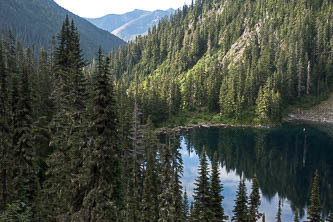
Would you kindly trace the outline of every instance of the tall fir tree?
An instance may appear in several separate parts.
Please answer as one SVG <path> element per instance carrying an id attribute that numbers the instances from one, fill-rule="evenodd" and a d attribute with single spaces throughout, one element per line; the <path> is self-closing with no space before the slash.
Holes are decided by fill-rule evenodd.
<path id="1" fill-rule="evenodd" d="M 142 215 L 141 216 L 141 221 L 145 222 L 158 221 L 158 187 L 159 186 L 158 181 L 158 174 L 160 173 L 158 170 L 157 148 L 158 144 L 157 143 L 157 139 L 154 133 L 154 129 L 152 123 L 149 118 L 144 130 L 144 141 L 147 159 L 145 169 L 144 178 L 142 199 L 141 208 Z"/>
<path id="2" fill-rule="evenodd" d="M 194 206 L 193 213 L 193 217 L 194 221 L 204 221 L 206 222 L 211 221 L 212 217 L 212 213 L 210 207 L 210 189 L 209 172 L 207 158 L 205 149 L 203 149 L 202 152 L 200 161 L 200 165 L 198 171 L 198 176 L 195 181 L 194 196 L 193 194 L 194 202 Z"/>
<path id="3" fill-rule="evenodd" d="M 84 214 L 85 221 L 94 221 L 99 220 L 104 221 L 112 218 L 116 221 L 122 221 L 120 213 L 122 202 L 122 197 L 120 153 L 118 149 L 117 128 L 117 121 L 116 108 L 112 83 L 109 79 L 110 72 L 108 66 L 108 59 L 104 59 L 102 55 L 102 50 L 100 47 L 98 54 L 98 69 L 97 71 L 93 102 L 94 106 L 92 118 L 93 118 L 92 134 L 86 148 L 86 158 L 83 166 L 87 169 L 87 172 L 83 172 L 83 176 L 86 180 L 86 187 L 85 196 L 83 200 Z"/>
<path id="4" fill-rule="evenodd" d="M 224 209 L 222 206 L 222 203 L 224 198 L 221 193 L 223 191 L 223 187 L 220 180 L 219 166 L 218 161 L 218 157 L 217 152 L 215 152 L 213 157 L 212 166 L 210 189 L 210 208 L 212 212 L 213 216 L 212 215 L 211 221 L 215 222 L 220 221 L 220 222 L 225 220 Z"/>
<path id="5" fill-rule="evenodd" d="M 21 201 L 26 201 L 26 203 L 33 203 L 36 196 L 37 191 L 39 187 L 38 175 L 39 171 L 36 158 L 36 152 L 32 143 L 33 134 L 32 129 L 33 119 L 32 115 L 33 113 L 31 101 L 31 92 L 29 78 L 29 71 L 32 66 L 31 62 L 28 57 L 23 65 L 20 77 L 19 90 L 20 98 L 18 103 L 17 118 L 17 128 L 15 129 L 15 133 L 17 137 L 17 140 L 15 144 L 14 149 L 16 159 L 16 163 L 15 170 L 18 173 L 15 175 L 14 182 L 15 189 L 17 192 L 17 198 L 25 198 Z"/>
<path id="6" fill-rule="evenodd" d="M 171 221 L 178 222 L 182 222 L 183 220 L 183 212 L 182 193 L 182 188 L 179 173 L 177 169 L 175 169 L 173 173 L 172 182 L 171 187 L 172 185 L 172 204 L 170 216 Z"/>
<path id="7" fill-rule="evenodd" d="M 308 216 L 307 218 L 309 222 L 320 222 L 321 220 L 321 206 L 319 188 L 319 174 L 318 170 L 316 170 L 315 175 L 313 181 L 312 189 L 311 194 L 310 200 L 311 202 L 310 206 L 308 208 Z"/>
<path id="8" fill-rule="evenodd" d="M 47 162 L 49 169 L 47 173 L 48 179 L 45 185 L 44 193 L 50 196 L 49 202 L 45 207 L 45 212 L 48 216 L 63 214 L 75 215 L 81 210 L 83 202 L 84 194 L 82 183 L 80 176 L 84 158 L 82 149 L 86 148 L 88 133 L 90 119 L 87 112 L 87 90 L 85 78 L 83 72 L 83 65 L 78 62 L 83 60 L 81 54 L 72 54 L 76 50 L 72 47 L 75 46 L 78 51 L 80 47 L 80 41 L 77 35 L 74 23 L 70 25 L 68 15 L 63 24 L 62 29 L 58 36 L 59 43 L 55 53 L 54 70 L 54 88 L 52 94 L 52 98 L 54 102 L 54 113 L 52 121 L 50 124 L 50 131 L 51 139 L 50 144 L 54 151 Z"/>
<path id="9" fill-rule="evenodd" d="M 171 217 L 172 221 L 179 222 L 183 221 L 182 220 L 183 213 L 182 208 L 182 198 L 183 194 L 181 180 L 182 175 L 183 177 L 183 162 L 181 154 L 179 150 L 180 146 L 178 138 L 175 133 L 168 135 L 169 139 L 169 144 L 170 148 L 172 151 L 172 166 L 173 170 L 172 183 L 172 204 Z"/>
<path id="10" fill-rule="evenodd" d="M 242 179 L 239 184 L 238 187 L 235 203 L 235 206 L 233 212 L 234 214 L 232 218 L 232 221 L 239 222 L 243 222 L 248 221 L 248 208 L 247 204 L 248 202 L 247 198 L 245 181 L 246 180 Z"/>
<path id="11" fill-rule="evenodd" d="M 259 186 L 258 181 L 256 176 L 255 176 L 252 181 L 252 191 L 250 195 L 249 204 L 249 218 L 250 222 L 255 222 L 259 220 L 262 214 L 259 212 L 259 208 L 261 203 L 260 199 Z"/>
<path id="12" fill-rule="evenodd" d="M 188 221 L 189 216 L 190 214 L 190 208 L 187 192 L 185 187 L 185 189 L 183 197 L 183 221 Z"/>
<path id="13" fill-rule="evenodd" d="M 162 151 L 161 162 L 161 173 L 160 177 L 161 181 L 161 188 L 162 192 L 159 196 L 159 217 L 158 222 L 171 222 L 172 220 L 170 219 L 172 208 L 172 167 L 171 162 L 172 160 L 171 151 L 168 146 L 164 146 Z"/>
<path id="14" fill-rule="evenodd" d="M 144 157 L 143 134 L 143 127 L 141 123 L 141 113 L 136 102 L 135 101 L 132 120 L 132 127 L 131 132 L 129 136 L 130 142 L 131 140 L 132 145 L 129 151 L 129 161 L 130 165 L 129 169 L 129 178 L 127 186 L 127 191 L 126 204 L 127 208 L 126 210 L 127 218 L 132 221 L 140 221 L 140 211 L 141 211 L 140 207 L 142 192 L 141 186 L 143 178 L 143 161 Z"/>

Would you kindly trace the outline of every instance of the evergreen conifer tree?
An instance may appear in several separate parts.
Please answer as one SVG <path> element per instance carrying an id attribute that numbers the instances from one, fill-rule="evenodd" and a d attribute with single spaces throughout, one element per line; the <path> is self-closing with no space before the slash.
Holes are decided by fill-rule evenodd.
<path id="1" fill-rule="evenodd" d="M 182 222 L 183 220 L 183 212 L 182 193 L 182 188 L 179 174 L 177 169 L 175 169 L 173 174 L 172 183 L 172 204 L 170 217 L 171 221 L 178 222 Z"/>
<path id="2" fill-rule="evenodd" d="M 159 196 L 159 217 L 158 222 L 171 222 L 170 218 L 172 209 L 171 210 L 172 202 L 172 168 L 171 164 L 172 158 L 170 149 L 167 147 L 163 147 L 161 161 L 161 176 L 160 174 L 161 182 L 161 188 L 162 192 Z"/>
<path id="3" fill-rule="evenodd" d="M 308 216 L 307 218 L 309 222 L 320 222 L 321 220 L 321 205 L 320 201 L 319 184 L 319 174 L 318 169 L 315 173 L 314 180 L 313 178 L 313 183 L 310 200 L 311 202 L 310 206 L 308 208 Z"/>
<path id="4" fill-rule="evenodd" d="M 212 212 L 213 215 L 211 221 L 217 222 L 218 221 L 224 221 L 225 217 L 224 212 L 224 210 L 222 206 L 222 202 L 224 198 L 221 193 L 223 191 L 223 187 L 220 181 L 219 175 L 220 176 L 218 166 L 219 168 L 218 159 L 217 151 L 216 153 L 215 151 L 212 163 L 211 181 L 210 186 L 210 208 Z"/>
<path id="5" fill-rule="evenodd" d="M 210 189 L 209 172 L 206 154 L 205 148 L 204 150 L 203 148 L 202 152 L 199 169 L 198 170 L 198 177 L 195 181 L 194 196 L 193 194 L 194 200 L 193 219 L 196 221 L 204 221 L 206 222 L 211 221 L 212 217 L 212 213 L 210 207 Z"/>
<path id="6" fill-rule="evenodd" d="M 250 222 L 255 222 L 259 220 L 261 216 L 261 213 L 259 213 L 259 208 L 261 203 L 260 199 L 259 186 L 258 181 L 256 176 L 255 176 L 252 181 L 252 191 L 250 195 L 249 206 L 249 218 Z"/>
<path id="7" fill-rule="evenodd" d="M 122 204 L 121 169 L 120 158 L 120 153 L 118 149 L 117 130 L 117 119 L 112 82 L 109 81 L 109 76 L 108 59 L 103 59 L 101 47 L 98 53 L 98 69 L 95 82 L 93 105 L 94 103 L 93 116 L 93 123 L 92 130 L 93 134 L 87 145 L 87 154 L 84 165 L 87 170 L 83 176 L 86 177 L 86 194 L 83 200 L 83 205 L 85 209 L 85 220 L 92 221 L 100 220 L 104 221 L 112 218 L 116 221 L 122 221 L 120 211 Z"/>
<path id="8" fill-rule="evenodd" d="M 45 205 L 46 214 L 51 215 L 53 214 L 58 215 L 66 212 L 72 215 L 80 214 L 84 194 L 81 177 L 81 168 L 83 164 L 83 154 L 82 149 L 87 145 L 89 124 L 90 119 L 87 112 L 87 97 L 85 79 L 82 68 L 84 66 L 77 61 L 82 61 L 82 55 L 74 54 L 73 44 L 78 50 L 80 46 L 79 38 L 76 35 L 75 26 L 73 22 L 71 27 L 67 16 L 63 24 L 62 29 L 58 36 L 59 42 L 55 55 L 54 76 L 54 88 L 52 94 L 52 98 L 54 102 L 54 113 L 50 128 L 51 139 L 50 144 L 55 150 L 48 160 L 47 164 L 49 165 L 48 178 L 46 183 L 44 192 L 50 196 L 49 200 L 49 204 Z M 115 117 L 111 116 L 112 120 Z"/>
<path id="9" fill-rule="evenodd" d="M 131 132 L 129 138 L 132 144 L 129 154 L 130 171 L 129 173 L 130 177 L 128 181 L 127 190 L 127 202 L 126 204 L 128 208 L 126 209 L 127 217 L 134 221 L 138 221 L 140 218 L 140 207 L 142 191 L 140 185 L 143 179 L 143 170 L 142 172 L 143 166 L 144 153 L 143 138 L 143 131 L 141 123 L 141 113 L 136 102 L 135 101 L 132 122 L 132 127 Z"/>
<path id="10" fill-rule="evenodd" d="M 248 213 L 247 198 L 245 181 L 246 180 L 242 179 L 239 184 L 238 187 L 235 203 L 236 204 L 233 211 L 234 215 L 232 218 L 232 221 L 239 222 L 244 222 L 248 221 Z"/>
<path id="11" fill-rule="evenodd" d="M 173 135 L 168 134 L 169 140 L 169 144 L 170 148 L 172 151 L 172 168 L 173 172 L 172 181 L 172 204 L 171 219 L 174 221 L 182 221 L 183 212 L 182 209 L 183 205 L 182 204 L 182 199 L 183 193 L 182 189 L 181 178 L 183 175 L 183 162 L 181 154 L 179 150 L 180 145 L 179 142 L 178 138 L 176 136 L 174 132 Z"/>
<path id="12" fill-rule="evenodd" d="M 147 222 L 153 221 L 157 221 L 158 217 L 158 172 L 158 164 L 156 155 L 157 145 L 157 139 L 154 133 L 154 129 L 152 123 L 149 118 L 145 127 L 144 134 L 144 141 L 146 152 L 146 157 L 147 157 L 144 176 L 143 190 L 141 208 L 142 213 L 141 217 L 141 221 Z"/>
<path id="13" fill-rule="evenodd" d="M 185 189 L 183 197 L 183 221 L 188 221 L 189 216 L 190 214 L 190 208 L 187 192 L 185 187 Z"/>
<path id="14" fill-rule="evenodd" d="M 17 157 L 15 169 L 18 173 L 14 179 L 14 182 L 17 193 L 17 198 L 21 198 L 28 203 L 33 203 L 38 187 L 38 167 L 36 163 L 36 152 L 33 146 L 32 141 L 33 136 L 32 129 L 32 124 L 33 122 L 32 115 L 31 92 L 29 80 L 29 65 L 30 67 L 29 61 L 25 61 L 20 78 L 20 98 L 18 103 L 17 118 L 17 127 L 15 130 L 15 134 L 17 135 L 17 139 L 16 143 L 14 147 L 15 156 Z"/>

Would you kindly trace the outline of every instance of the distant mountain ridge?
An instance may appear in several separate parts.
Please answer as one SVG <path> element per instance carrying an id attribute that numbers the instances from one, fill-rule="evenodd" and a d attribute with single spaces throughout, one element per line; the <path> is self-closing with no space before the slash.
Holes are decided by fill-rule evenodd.
<path id="1" fill-rule="evenodd" d="M 100 18 L 85 18 L 90 22 L 100 28 L 110 32 L 113 34 L 126 41 L 133 40 L 139 35 L 143 35 L 147 33 L 149 28 L 150 28 L 157 24 L 159 20 L 167 16 L 170 16 L 176 10 L 170 9 L 163 11 L 164 10 L 149 11 L 134 9 L 136 10 L 123 14 L 111 14 L 104 16 Z"/>
<path id="2" fill-rule="evenodd" d="M 9 29 L 11 29 L 17 39 L 23 39 L 26 46 L 30 46 L 34 44 L 37 50 L 42 47 L 46 49 L 50 47 L 51 38 L 60 32 L 62 23 L 64 20 L 67 14 L 71 20 L 73 19 L 77 27 L 80 34 L 81 46 L 86 59 L 94 58 L 100 44 L 106 53 L 114 48 L 116 49 L 121 45 L 125 45 L 124 41 L 106 31 L 96 27 L 84 19 L 64 9 L 52 0 L 0 0 L 0 28 L 5 32 Z"/>

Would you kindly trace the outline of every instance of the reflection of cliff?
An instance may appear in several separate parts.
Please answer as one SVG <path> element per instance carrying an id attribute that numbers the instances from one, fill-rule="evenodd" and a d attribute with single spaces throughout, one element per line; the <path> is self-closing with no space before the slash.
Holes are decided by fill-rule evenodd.
<path id="1" fill-rule="evenodd" d="M 221 163 L 225 166 L 227 170 L 233 170 L 249 179 L 256 173 L 259 180 L 260 187 L 263 193 L 268 198 L 272 198 L 277 192 L 280 197 L 290 199 L 292 208 L 304 209 L 308 203 L 314 171 L 318 168 L 321 178 L 321 198 L 323 205 L 325 215 L 333 208 L 333 140 L 324 133 L 308 126 L 300 126 L 289 126 L 284 128 L 268 130 L 256 129 L 195 129 L 189 134 L 185 136 L 186 143 L 194 148 L 198 153 L 204 145 L 210 158 L 217 149 L 218 151 Z"/>

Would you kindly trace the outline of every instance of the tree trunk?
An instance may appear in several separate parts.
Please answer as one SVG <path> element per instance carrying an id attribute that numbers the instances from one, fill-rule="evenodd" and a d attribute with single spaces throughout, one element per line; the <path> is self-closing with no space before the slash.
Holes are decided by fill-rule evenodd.
<path id="1" fill-rule="evenodd" d="M 311 76 L 310 78 L 311 70 L 311 63 L 312 62 L 308 61 L 307 76 L 307 85 L 306 92 L 308 96 L 310 93 L 310 86 Z"/>
<path id="2" fill-rule="evenodd" d="M 298 98 L 300 98 L 302 93 L 302 84 L 303 68 L 303 63 L 301 59 L 299 60 L 298 69 L 298 86 L 297 88 Z"/>

